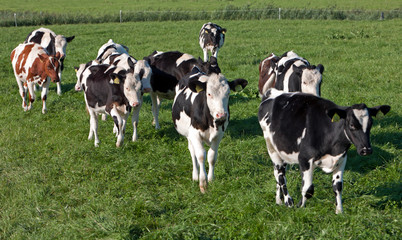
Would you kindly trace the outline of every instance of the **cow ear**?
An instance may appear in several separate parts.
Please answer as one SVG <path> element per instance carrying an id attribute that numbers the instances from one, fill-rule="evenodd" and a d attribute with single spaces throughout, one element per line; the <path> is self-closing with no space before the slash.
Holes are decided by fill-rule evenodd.
<path id="1" fill-rule="evenodd" d="M 217 58 L 215 56 L 211 56 L 210 59 L 210 63 L 213 67 L 213 65 L 218 65 Z"/>
<path id="2" fill-rule="evenodd" d="M 226 28 L 223 28 L 222 31 L 223 34 L 226 34 L 226 30 L 227 32 Z"/>
<path id="3" fill-rule="evenodd" d="M 324 71 L 324 66 L 322 64 L 318 64 L 316 68 L 322 75 Z"/>
<path id="4" fill-rule="evenodd" d="M 379 110 L 380 111 L 384 114 L 384 115 L 388 113 L 390 111 L 391 107 L 388 105 L 379 105 L 381 106 L 377 106 L 372 108 L 368 108 L 368 109 L 370 116 L 376 116 Z"/>
<path id="5" fill-rule="evenodd" d="M 190 75 L 193 75 L 198 73 L 202 73 L 202 72 L 199 68 L 199 67 L 195 65 L 194 67 L 193 65 L 192 71 L 191 69 Z"/>
<path id="6" fill-rule="evenodd" d="M 72 36 L 70 37 L 66 37 L 66 41 L 69 42 L 71 42 L 75 37 L 76 36 Z"/>
<path id="7" fill-rule="evenodd" d="M 189 83 L 189 87 L 191 91 L 198 93 L 202 91 L 205 91 L 206 89 L 206 84 L 205 82 L 201 82 L 196 80 L 197 81 L 190 81 Z"/>
<path id="8" fill-rule="evenodd" d="M 75 73 L 76 72 L 78 72 L 79 68 L 80 67 L 76 67 L 74 66 Z"/>
<path id="9" fill-rule="evenodd" d="M 39 59 L 43 62 L 46 62 L 47 58 L 48 60 L 48 55 L 44 54 L 40 54 L 38 55 Z"/>
<path id="10" fill-rule="evenodd" d="M 330 109 L 327 111 L 327 115 L 330 117 L 332 122 L 335 122 L 342 118 L 346 118 L 346 110 L 342 108 L 338 107 L 339 108 L 334 108 Z"/>
<path id="11" fill-rule="evenodd" d="M 228 81 L 229 86 L 232 91 L 238 92 L 242 90 L 248 85 L 248 81 L 244 79 L 236 79 L 236 80 L 229 82 Z"/>
<path id="12" fill-rule="evenodd" d="M 130 56 L 128 59 L 128 64 L 131 69 L 134 69 L 135 64 L 132 60 Z"/>

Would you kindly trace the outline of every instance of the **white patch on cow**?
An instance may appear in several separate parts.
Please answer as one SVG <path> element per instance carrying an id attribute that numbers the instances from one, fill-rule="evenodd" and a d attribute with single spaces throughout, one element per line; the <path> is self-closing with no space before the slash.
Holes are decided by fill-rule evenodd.
<path id="1" fill-rule="evenodd" d="M 178 67 L 182 62 L 187 61 L 191 59 L 193 59 L 195 58 L 191 55 L 184 53 L 181 57 L 176 60 L 176 66 Z"/>
<path id="2" fill-rule="evenodd" d="M 302 131 L 302 136 L 297 139 L 297 143 L 299 146 L 302 140 L 305 136 L 307 128 L 304 128 L 303 133 Z"/>
<path id="3" fill-rule="evenodd" d="M 186 137 L 188 137 L 189 130 L 191 126 L 191 120 L 190 116 L 189 116 L 183 111 L 181 112 L 180 113 L 180 117 L 177 121 L 176 119 L 176 129 L 178 132 L 180 134 Z"/>
<path id="4" fill-rule="evenodd" d="M 214 119 L 219 119 L 226 114 L 227 118 L 229 113 L 228 109 L 228 105 L 230 89 L 226 78 L 221 74 L 211 74 L 208 79 L 206 92 L 207 98 L 207 104 L 212 115 Z M 200 80 L 203 78 L 201 76 Z"/>
<path id="5" fill-rule="evenodd" d="M 369 117 L 369 113 L 367 109 L 366 108 L 361 110 L 355 109 L 353 109 L 353 112 L 355 116 L 358 120 L 362 127 L 363 132 L 366 133 L 368 127 Z"/>
<path id="6" fill-rule="evenodd" d="M 319 90 L 320 84 L 322 80 L 322 75 L 319 71 L 318 69 L 305 69 L 302 74 L 301 81 L 301 88 L 302 92 L 312 94 L 316 96 L 319 96 Z"/>
<path id="7" fill-rule="evenodd" d="M 340 154 L 335 156 L 334 156 L 327 154 L 322 157 L 318 160 L 314 161 L 314 165 L 321 168 L 324 172 L 329 173 L 333 172 L 336 168 L 337 169 L 340 164 L 342 164 L 342 162 L 345 158 L 341 157 L 344 155 L 344 152 Z"/>

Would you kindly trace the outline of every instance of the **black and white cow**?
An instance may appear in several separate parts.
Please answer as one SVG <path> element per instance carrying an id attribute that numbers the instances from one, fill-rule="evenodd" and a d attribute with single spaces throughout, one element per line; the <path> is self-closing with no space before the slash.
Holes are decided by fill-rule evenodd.
<path id="1" fill-rule="evenodd" d="M 287 164 L 299 164 L 302 178 L 302 186 L 301 190 L 302 196 L 299 206 L 305 206 L 307 199 L 312 197 L 314 192 L 313 179 L 313 170 L 317 167 L 321 168 L 324 172 L 333 174 L 332 185 L 336 198 L 336 214 L 343 212 L 341 195 L 343 184 L 343 174 L 346 163 L 348 149 L 354 144 L 359 155 L 364 156 L 372 153 L 370 141 L 370 131 L 372 124 L 372 116 L 376 116 L 377 112 L 381 111 L 385 114 L 390 110 L 390 106 L 383 105 L 370 108 L 363 104 L 358 104 L 348 107 L 339 106 L 328 100 L 310 94 L 300 93 L 287 93 L 271 88 L 265 94 L 259 107 L 258 119 L 263 132 L 269 154 L 274 166 L 274 173 L 276 181 L 276 203 L 281 204 L 283 195 L 286 206 L 293 206 L 293 201 L 287 190 L 285 173 Z M 335 114 L 340 116 L 339 122 L 331 120 Z"/>
<path id="2" fill-rule="evenodd" d="M 60 81 L 56 82 L 57 86 L 57 94 L 60 95 L 62 94 L 60 80 L 61 82 L 61 74 L 64 68 L 64 60 L 66 56 L 66 51 L 67 43 L 72 41 L 76 36 L 67 37 L 60 35 L 56 35 L 52 30 L 45 28 L 40 28 L 30 32 L 23 43 L 30 43 L 28 42 L 36 43 L 40 45 L 45 48 L 49 55 L 56 55 L 56 53 L 60 53 L 60 59 L 61 65 L 58 73 Z"/>
<path id="3" fill-rule="evenodd" d="M 300 92 L 309 93 L 320 97 L 320 89 L 322 80 L 322 76 L 324 69 L 323 65 L 319 64 L 316 66 L 312 65 L 305 59 L 299 56 L 295 53 L 292 50 L 283 54 L 277 62 L 276 75 L 276 79 L 274 82 L 275 85 L 271 86 L 279 90 L 282 90 L 286 92 Z"/>
<path id="4" fill-rule="evenodd" d="M 177 131 L 188 139 L 188 148 L 191 154 L 193 165 L 193 172 L 192 176 L 193 180 L 198 181 L 202 193 L 206 193 L 208 176 L 208 181 L 212 181 L 214 177 L 214 166 L 217 159 L 218 147 L 220 142 L 229 123 L 229 98 L 230 90 L 234 91 L 239 88 L 243 89 L 249 83 L 243 79 L 238 79 L 229 82 L 221 73 L 213 73 L 207 74 L 203 73 L 195 66 L 193 71 L 180 80 L 179 84 L 176 87 L 176 93 L 172 108 L 172 118 Z M 208 153 L 209 171 L 207 176 L 205 168 L 205 151 L 203 145 L 204 143 L 210 146 Z"/>
<path id="5" fill-rule="evenodd" d="M 215 57 L 211 57 L 210 61 L 204 62 L 199 58 L 197 59 L 188 54 L 179 52 L 178 51 L 162 52 L 155 51 L 149 56 L 144 58 L 150 65 L 152 69 L 151 86 L 152 90 L 150 94 L 152 102 L 153 122 L 156 129 L 160 128 L 158 119 L 159 111 L 162 99 L 173 99 L 175 95 L 175 88 L 180 79 L 192 70 L 195 65 L 202 71 L 206 73 L 220 73 L 217 61 Z"/>
<path id="6" fill-rule="evenodd" d="M 201 48 L 202 48 L 204 56 L 205 63 L 208 59 L 208 51 L 211 51 L 212 54 L 216 59 L 218 54 L 219 49 L 223 46 L 225 38 L 226 29 L 221 27 L 218 25 L 211 22 L 208 22 L 203 25 L 200 31 L 199 36 L 199 43 Z"/>
<path id="7" fill-rule="evenodd" d="M 141 82 L 142 90 L 145 94 L 151 92 L 151 86 L 150 82 L 152 74 L 152 70 L 150 66 L 147 61 L 143 60 L 137 60 L 133 57 L 128 54 L 124 53 L 113 53 L 106 58 L 102 63 L 118 66 L 124 68 L 127 72 L 127 77 L 135 78 L 136 82 Z M 133 108 L 132 122 L 133 130 L 133 134 L 132 141 L 136 141 L 138 138 L 137 132 L 137 128 L 139 120 L 139 113 L 143 102 L 141 93 L 139 101 L 139 105 Z M 116 131 L 116 129 L 113 130 Z"/>
<path id="8" fill-rule="evenodd" d="M 111 39 L 109 39 L 109 41 L 101 46 L 102 47 L 98 50 L 98 54 L 96 60 L 100 62 L 101 63 L 112 54 L 115 53 L 123 53 L 128 54 L 129 50 L 130 49 L 126 46 L 116 43 Z"/>
<path id="9" fill-rule="evenodd" d="M 81 87 L 84 91 L 85 100 L 88 111 L 90 115 L 90 129 L 88 139 L 92 139 L 95 135 L 95 147 L 97 147 L 100 143 L 97 132 L 97 128 L 98 124 L 97 119 L 97 115 L 101 113 L 106 113 L 111 116 L 117 129 L 117 139 L 116 146 L 119 147 L 123 144 L 126 122 L 132 107 L 135 107 L 139 105 L 141 93 L 141 83 L 134 78 L 128 78 L 126 70 L 122 68 L 105 64 L 100 64 L 87 67 L 82 74 Z"/>

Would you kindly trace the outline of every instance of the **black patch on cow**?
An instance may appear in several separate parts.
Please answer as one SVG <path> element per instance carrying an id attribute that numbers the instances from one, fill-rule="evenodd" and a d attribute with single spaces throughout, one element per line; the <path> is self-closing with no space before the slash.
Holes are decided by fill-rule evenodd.
<path id="1" fill-rule="evenodd" d="M 341 192 L 343 188 L 343 184 L 342 182 L 338 182 L 335 184 L 333 184 L 333 190 L 336 195 L 338 193 L 336 192 Z"/>
<path id="2" fill-rule="evenodd" d="M 119 124 L 118 120 L 116 116 L 113 116 L 113 120 L 117 129 L 118 133 L 120 129 L 119 128 Z"/>

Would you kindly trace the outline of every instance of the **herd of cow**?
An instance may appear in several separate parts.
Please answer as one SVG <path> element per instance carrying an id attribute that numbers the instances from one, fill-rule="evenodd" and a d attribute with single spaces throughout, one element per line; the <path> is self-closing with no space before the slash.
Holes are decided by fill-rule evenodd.
<path id="1" fill-rule="evenodd" d="M 137 128 L 143 93 L 149 93 L 152 101 L 153 124 L 159 129 L 158 113 L 162 99 L 173 99 L 172 118 L 176 132 L 186 137 L 193 164 L 192 180 L 199 181 L 200 191 L 205 193 L 208 183 L 214 179 L 214 166 L 217 159 L 218 146 L 229 123 L 229 92 L 243 90 L 248 84 L 246 79 L 227 80 L 221 72 L 217 62 L 218 51 L 224 44 L 226 29 L 210 22 L 202 26 L 199 36 L 199 42 L 204 54 L 204 60 L 177 51 L 165 52 L 156 51 L 141 60 L 137 60 L 130 55 L 127 47 L 110 40 L 100 48 L 96 59 L 75 68 L 77 79 L 75 91 L 83 90 L 87 109 L 90 116 L 90 129 L 88 139 L 95 138 L 95 146 L 100 145 L 97 130 L 98 115 L 110 115 L 114 122 L 114 132 L 117 138 L 116 146 L 122 146 L 127 119 L 132 111 L 133 141 L 137 140 Z M 294 206 L 293 201 L 287 190 L 285 173 L 287 164 L 299 164 L 302 178 L 302 198 L 298 205 L 305 206 L 307 199 L 312 197 L 315 188 L 312 183 L 314 167 L 320 167 L 324 172 L 333 173 L 332 185 L 336 198 L 336 213 L 343 212 L 341 196 L 344 171 L 348 150 L 353 143 L 359 155 L 368 155 L 372 153 L 370 142 L 370 129 L 372 125 L 372 117 L 380 111 L 384 114 L 390 111 L 390 106 L 383 105 L 370 108 L 363 104 L 343 107 L 320 97 L 321 84 L 324 68 L 321 64 L 314 66 L 291 50 L 280 57 L 272 54 L 261 62 L 259 68 L 259 92 L 262 99 L 258 113 L 258 118 L 266 143 L 267 149 L 274 166 L 274 173 L 276 180 L 276 203 Z M 74 37 L 65 37 L 45 28 L 40 28 L 30 33 L 24 42 L 15 48 L 11 54 L 12 65 L 22 99 L 22 106 L 25 111 L 30 110 L 35 99 L 35 83 L 42 87 L 41 97 L 43 104 L 42 113 L 46 113 L 46 99 L 50 80 L 57 83 L 57 93 L 61 94 L 60 83 L 67 43 L 72 41 Z M 211 146 L 206 155 L 204 144 Z M 210 164 L 206 174 L 205 160 Z M 28 89 L 29 103 L 26 102 Z M 208 58 L 208 51 L 213 55 Z"/>

